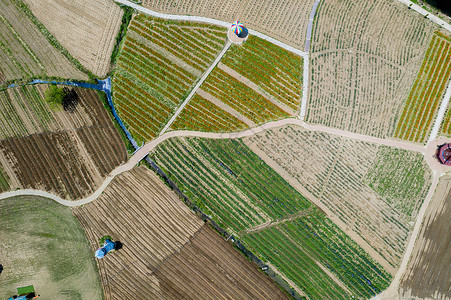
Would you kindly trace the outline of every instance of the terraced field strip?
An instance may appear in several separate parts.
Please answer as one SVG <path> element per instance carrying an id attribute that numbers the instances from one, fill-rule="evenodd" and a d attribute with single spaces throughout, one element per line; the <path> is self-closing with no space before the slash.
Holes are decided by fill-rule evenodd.
<path id="1" fill-rule="evenodd" d="M 133 18 L 130 25 L 122 48 L 119 54 L 116 73 L 113 82 L 113 95 L 119 114 L 133 136 L 140 143 L 155 138 L 186 97 L 189 91 L 200 76 L 211 64 L 224 45 L 226 34 L 224 29 L 216 26 L 190 22 L 174 22 L 138 15 Z"/>
<path id="2" fill-rule="evenodd" d="M 299 110 L 300 102 L 302 95 L 302 81 L 303 59 L 299 56 L 258 37 L 254 36 L 250 36 L 243 45 L 233 45 L 222 61 L 225 65 L 229 67 L 250 80 L 267 93 L 288 107 L 295 111 Z"/>
<path id="3" fill-rule="evenodd" d="M 239 131 L 249 127 L 242 121 L 198 94 L 195 94 L 188 104 L 183 110 L 171 126 L 171 129 L 176 130 L 186 130 L 207 131 L 216 132 Z"/>
<path id="4" fill-rule="evenodd" d="M 0 45 L 0 87 L 7 81 L 26 79 L 27 80 L 33 77 L 40 76 L 60 77 L 86 80 L 88 76 L 79 70 L 58 50 L 49 42 L 48 38 L 41 32 L 39 27 L 33 21 L 25 5 L 22 1 L 10 0 L 0 0 L 0 38 L 2 42 Z"/>
<path id="5" fill-rule="evenodd" d="M 259 124 L 277 119 L 289 117 L 289 114 L 255 91 L 240 81 L 230 75 L 219 68 L 215 68 L 210 74 L 204 83 L 200 88 L 231 107 L 244 116 L 257 124 Z"/>
<path id="6" fill-rule="evenodd" d="M 451 77 L 451 42 L 437 34 L 435 34 L 432 39 L 415 82 L 410 93 L 399 120 L 394 136 L 398 138 L 416 142 L 424 143 L 432 127 L 432 123 L 436 114 L 445 89 Z"/>
<path id="7" fill-rule="evenodd" d="M 217 298 L 245 295 L 252 299 L 260 298 L 283 299 L 287 297 L 270 279 L 260 272 L 227 242 L 205 224 L 161 181 L 157 175 L 142 165 L 117 177 L 96 202 L 75 209 L 74 213 L 86 231 L 93 251 L 98 247 L 98 238 L 108 232 L 115 241 L 121 241 L 123 247 L 116 253 L 109 254 L 99 262 L 102 282 L 106 299 L 128 299 L 139 298 L 144 294 L 153 299 L 160 298 L 197 298 L 193 295 L 201 295 L 204 299 L 213 295 Z"/>
<path id="8" fill-rule="evenodd" d="M 332 299 L 367 298 L 379 293 L 389 285 L 392 277 L 361 248 L 320 212 L 316 211 L 307 216 L 244 236 L 245 243 L 255 253 L 260 254 L 263 258 L 296 283 L 310 299 L 321 299 L 328 298 Z"/>

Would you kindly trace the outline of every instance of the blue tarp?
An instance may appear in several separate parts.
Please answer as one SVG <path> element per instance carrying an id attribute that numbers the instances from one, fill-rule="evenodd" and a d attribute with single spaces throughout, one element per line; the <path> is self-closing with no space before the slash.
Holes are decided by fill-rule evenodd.
<path id="1" fill-rule="evenodd" d="M 95 257 L 99 259 L 104 257 L 107 253 L 115 248 L 115 242 L 114 244 L 111 240 L 107 239 L 106 241 L 105 239 L 105 243 L 103 247 L 98 249 L 95 253 Z"/>

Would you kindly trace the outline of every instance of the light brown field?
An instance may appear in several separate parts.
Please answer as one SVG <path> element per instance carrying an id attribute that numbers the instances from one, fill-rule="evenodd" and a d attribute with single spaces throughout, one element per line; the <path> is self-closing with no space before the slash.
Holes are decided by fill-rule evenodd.
<path id="1" fill-rule="evenodd" d="M 117 176 L 101 196 L 95 201 L 85 206 L 74 209 L 74 213 L 85 229 L 93 251 L 98 247 L 98 238 L 108 233 L 114 239 L 122 242 L 123 248 L 98 261 L 106 299 L 132 299 L 144 297 L 150 299 L 214 299 L 229 298 L 252 299 L 283 299 L 287 296 L 265 275 L 261 272 L 227 242 L 202 221 L 150 170 L 142 166 Z"/>
<path id="2" fill-rule="evenodd" d="M 126 160 L 126 152 L 124 144 L 121 138 L 104 107 L 96 91 L 79 88 L 74 89 L 79 97 L 79 103 L 72 112 L 52 109 L 42 98 L 47 85 L 14 87 L 0 93 L 0 159 L 0 168 L 7 178 L 10 191 L 19 188 L 28 188 L 39 189 L 55 193 L 64 198 L 71 199 L 81 198 L 93 192 L 103 181 L 106 176 L 117 166 Z"/>
<path id="3" fill-rule="evenodd" d="M 75 58 L 84 66 L 96 75 L 102 77 L 109 71 L 111 55 L 122 20 L 123 10 L 111 0 L 100 0 L 95 1 L 83 0 L 25 0 L 33 13 L 43 24 L 71 54 Z"/>
<path id="4" fill-rule="evenodd" d="M 19 6 L 22 1 L 14 0 L 0 0 L 0 7 L 0 85 L 6 81 L 18 79 L 24 79 L 28 80 L 33 77 L 40 76 L 45 76 L 78 79 L 87 79 L 86 75 L 77 69 L 55 48 L 50 43 L 37 27 Z"/>
<path id="5" fill-rule="evenodd" d="M 450 273 L 451 257 L 451 233 L 449 229 L 449 217 L 451 214 L 451 205 L 450 201 L 451 193 L 451 176 L 447 175 L 441 178 L 427 211 L 422 226 L 406 271 L 401 279 L 400 290 L 400 294 L 403 298 L 410 299 L 451 299 L 451 277 Z"/>
<path id="6" fill-rule="evenodd" d="M 326 212 L 336 224 L 368 252 L 392 274 L 398 267 L 409 239 L 411 230 L 420 206 L 425 197 L 431 182 L 431 174 L 421 154 L 358 141 L 327 134 L 308 131 L 296 126 L 287 126 L 263 132 L 243 140 L 250 148 L 300 192 Z"/>
<path id="7" fill-rule="evenodd" d="M 311 77 L 306 121 L 379 137 L 388 137 L 392 136 L 399 114 L 407 98 L 421 64 L 435 27 L 432 23 L 406 8 L 404 4 L 386 0 L 362 0 L 358 1 L 326 0 L 321 2 L 317 12 L 312 35 L 310 72 Z"/>
<path id="8" fill-rule="evenodd" d="M 170 0 L 144 0 L 142 5 L 156 11 L 166 13 L 208 17 L 228 22 L 232 22 L 238 20 L 242 21 L 246 27 L 259 31 L 293 46 L 303 49 L 307 28 L 309 15 L 315 0 L 299 0 L 281 1 L 259 0 L 248 0 L 244 1 L 234 0 L 230 1 L 222 0 L 210 0 L 206 1 L 202 0 L 184 0 L 175 2 Z"/>

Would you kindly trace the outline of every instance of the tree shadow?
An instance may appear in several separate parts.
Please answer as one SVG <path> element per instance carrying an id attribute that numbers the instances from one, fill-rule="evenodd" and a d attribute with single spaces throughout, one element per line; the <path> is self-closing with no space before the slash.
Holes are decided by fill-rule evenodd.
<path id="1" fill-rule="evenodd" d="M 64 87 L 64 97 L 62 102 L 63 108 L 66 111 L 70 112 L 74 112 L 79 101 L 79 96 L 75 90 L 74 88 L 70 89 L 66 87 Z"/>
<path id="2" fill-rule="evenodd" d="M 115 244 L 114 250 L 118 250 L 122 249 L 123 245 L 122 242 L 118 241 L 116 241 Z"/>

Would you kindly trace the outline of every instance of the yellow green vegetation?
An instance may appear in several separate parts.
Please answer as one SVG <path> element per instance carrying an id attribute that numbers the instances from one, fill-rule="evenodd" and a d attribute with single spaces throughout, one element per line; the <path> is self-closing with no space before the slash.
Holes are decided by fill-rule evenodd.
<path id="1" fill-rule="evenodd" d="M 69 208 L 61 205 L 51 200 L 39 197 L 27 197 L 22 196 L 0 200 L 0 209 L 2 217 L 0 219 L 0 255 L 4 269 L 1 275 L 0 288 L 0 298 L 5 299 L 16 294 L 16 288 L 33 283 L 36 293 L 47 299 L 101 299 L 102 293 L 100 282 L 93 255 L 89 249 L 88 243 L 83 230 Z"/>
<path id="2" fill-rule="evenodd" d="M 401 116 L 400 116 L 394 136 L 398 138 L 421 143 L 425 142 L 432 127 L 434 118 L 438 110 L 440 102 L 450 78 L 451 72 L 451 43 L 449 38 L 437 32 L 432 39 L 415 82 L 408 97 Z M 449 130 L 448 120 L 444 127 L 445 132 Z"/>

